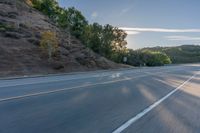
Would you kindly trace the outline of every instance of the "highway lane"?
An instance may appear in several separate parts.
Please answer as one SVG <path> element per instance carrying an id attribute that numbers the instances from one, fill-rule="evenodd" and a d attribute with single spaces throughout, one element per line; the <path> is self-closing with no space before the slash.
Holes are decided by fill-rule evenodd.
<path id="1" fill-rule="evenodd" d="M 134 78 L 138 78 L 151 75 L 153 74 L 157 75 L 158 74 L 162 74 L 165 72 L 181 71 L 186 69 L 189 67 L 187 66 L 172 66 L 174 67 L 152 68 L 127 70 L 123 71 L 115 71 L 99 73 L 99 72 L 90 73 L 91 77 L 87 76 L 90 75 L 87 73 L 83 74 L 71 75 L 51 76 L 47 77 L 29 78 L 16 79 L 8 80 L 0 80 L 0 101 L 11 98 L 20 96 L 33 95 L 40 93 L 48 93 L 50 92 L 67 90 L 87 86 L 102 84 L 107 84 L 126 80 L 130 80 Z"/>
<path id="2" fill-rule="evenodd" d="M 31 77 L 19 78 L 13 78 L 4 79 L 0 80 L 0 87 L 6 87 L 22 85 L 28 85 L 42 83 L 47 83 L 65 81 L 76 80 L 87 79 L 102 78 L 111 76 L 114 77 L 111 75 L 126 75 L 127 77 L 127 74 L 143 73 L 148 72 L 155 72 L 160 70 L 164 71 L 167 70 L 184 69 L 192 66 L 185 65 L 181 65 L 179 66 L 173 66 L 159 67 L 145 68 L 129 69 L 125 69 L 113 71 L 104 71 L 88 72 L 73 74 L 54 75 L 46 76 Z M 131 76 L 133 76 L 132 74 Z M 35 80 L 36 79 L 38 80 Z"/>
<path id="3" fill-rule="evenodd" d="M 133 131 L 139 133 L 147 133 L 145 132 L 152 133 L 158 132 L 167 133 L 199 133 L 200 131 L 200 80 L 200 76 L 198 75 L 193 79 L 186 85 L 182 87 L 182 89 L 173 95 L 141 119 L 133 124 L 125 130 L 123 132 L 129 133 L 133 133 Z"/>
<path id="4" fill-rule="evenodd" d="M 97 73 L 88 73 L 84 79 L 84 74 L 72 75 L 54 76 L 46 77 L 5 80 L 1 80 L 0 91 L 0 95 L 1 99 L 30 94 L 41 92 L 55 91 L 53 93 L 46 93 L 33 96 L 29 96 L 16 99 L 12 99 L 4 101 L 0 101 L 0 132 L 3 133 L 36 133 L 42 133 L 46 132 L 50 133 L 81 132 L 96 132 L 105 133 L 113 132 L 127 121 L 172 91 L 179 86 L 189 78 L 200 70 L 200 65 L 185 65 L 183 66 L 174 66 L 137 70 L 139 69 L 128 70 Z M 159 114 L 159 111 L 154 113 L 159 107 L 157 107 L 145 116 L 125 129 L 124 132 L 132 132 L 139 131 L 139 129 L 143 128 L 145 122 L 148 126 L 149 119 L 144 119 L 152 113 Z M 190 89 L 183 89 L 187 91 L 187 93 L 183 91 L 185 94 L 185 100 L 193 94 L 188 94 L 192 88 L 196 90 L 199 86 L 199 78 L 195 78 L 187 84 L 186 84 Z M 172 104 L 173 102 L 173 97 L 180 93 L 176 93 L 158 106 L 165 106 L 164 110 L 171 106 L 163 104 L 172 98 Z M 164 127 L 169 127 L 163 123 L 155 123 L 151 122 L 151 128 L 154 129 L 159 124 Z M 73 88 L 67 89 L 60 91 L 56 91 L 62 88 Z M 139 132 L 147 132 L 149 127 L 145 129 Z M 200 102 L 197 94 L 196 103 Z M 197 105 L 194 110 L 198 112 L 199 110 Z M 180 112 L 185 109 L 179 110 L 178 108 L 175 110 Z M 170 131 L 175 131 L 172 126 Z M 196 81 L 194 86 L 192 81 Z M 198 131 L 199 127 L 197 126 L 196 130 Z M 24 80 L 27 84 L 23 84 Z M 161 113 L 166 118 L 165 114 Z M 194 122 L 199 122 L 198 119 Z M 9 85 L 5 86 L 7 82 Z M 62 77 L 61 81 L 58 80 Z M 140 123 L 143 119 L 144 122 Z M 85 86 L 83 85 L 89 83 Z"/>

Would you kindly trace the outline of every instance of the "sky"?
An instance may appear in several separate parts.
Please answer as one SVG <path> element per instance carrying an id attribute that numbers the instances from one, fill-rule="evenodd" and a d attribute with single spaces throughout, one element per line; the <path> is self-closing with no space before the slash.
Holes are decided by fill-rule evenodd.
<path id="1" fill-rule="evenodd" d="M 145 47 L 166 46 L 175 46 L 180 45 L 191 44 L 200 45 L 200 0 L 58 0 L 61 7 L 74 7 L 81 11 L 86 18 L 90 23 L 97 22 L 103 25 L 110 24 L 126 31 L 128 34 L 127 40 L 128 44 L 128 48 L 137 49 Z"/>

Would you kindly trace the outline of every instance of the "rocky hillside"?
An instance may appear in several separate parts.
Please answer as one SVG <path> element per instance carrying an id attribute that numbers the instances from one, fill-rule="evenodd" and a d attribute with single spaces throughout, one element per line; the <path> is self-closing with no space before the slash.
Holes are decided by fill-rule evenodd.
<path id="1" fill-rule="evenodd" d="M 0 0 L 0 76 L 15 75 L 45 74 L 50 73 L 68 72 L 77 71 L 82 71 L 102 69 L 118 68 L 122 67 L 96 54 L 92 51 L 88 49 L 78 40 L 74 37 L 64 32 L 58 28 L 44 15 L 40 12 L 34 9 L 29 6 L 22 0 Z M 39 45 L 41 37 L 41 33 L 48 30 L 54 31 L 58 35 L 59 41 L 59 53 L 50 61 L 48 61 L 47 57 L 41 50 Z M 71 39 L 69 44 L 69 35 Z"/>

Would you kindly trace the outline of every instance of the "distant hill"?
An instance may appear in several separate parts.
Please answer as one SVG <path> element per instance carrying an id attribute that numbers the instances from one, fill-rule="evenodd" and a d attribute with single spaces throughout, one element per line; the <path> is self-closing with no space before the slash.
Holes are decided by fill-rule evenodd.
<path id="1" fill-rule="evenodd" d="M 143 51 L 148 50 L 153 51 L 157 51 L 165 53 L 171 58 L 172 63 L 176 64 L 181 63 L 196 63 L 200 62 L 200 46 L 198 45 L 181 45 L 183 46 L 169 47 L 161 47 L 145 48 L 139 50 Z"/>

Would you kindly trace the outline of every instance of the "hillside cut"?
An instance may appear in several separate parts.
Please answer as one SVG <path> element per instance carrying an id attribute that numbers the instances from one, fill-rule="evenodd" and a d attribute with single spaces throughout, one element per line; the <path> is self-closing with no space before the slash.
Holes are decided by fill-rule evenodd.
<path id="1" fill-rule="evenodd" d="M 68 33 L 63 31 L 56 26 L 48 17 L 44 15 L 40 12 L 26 4 L 23 0 L 0 0 L 0 76 L 17 75 L 45 74 L 52 73 L 70 72 L 77 71 L 84 71 L 101 69 L 105 69 L 118 68 L 122 66 L 117 64 L 97 54 L 92 51 L 84 46 L 80 41 Z M 41 34 L 46 31 L 52 31 L 56 33 L 59 41 L 59 47 L 58 54 L 50 61 L 48 61 L 48 57 L 41 51 L 40 46 Z"/>

